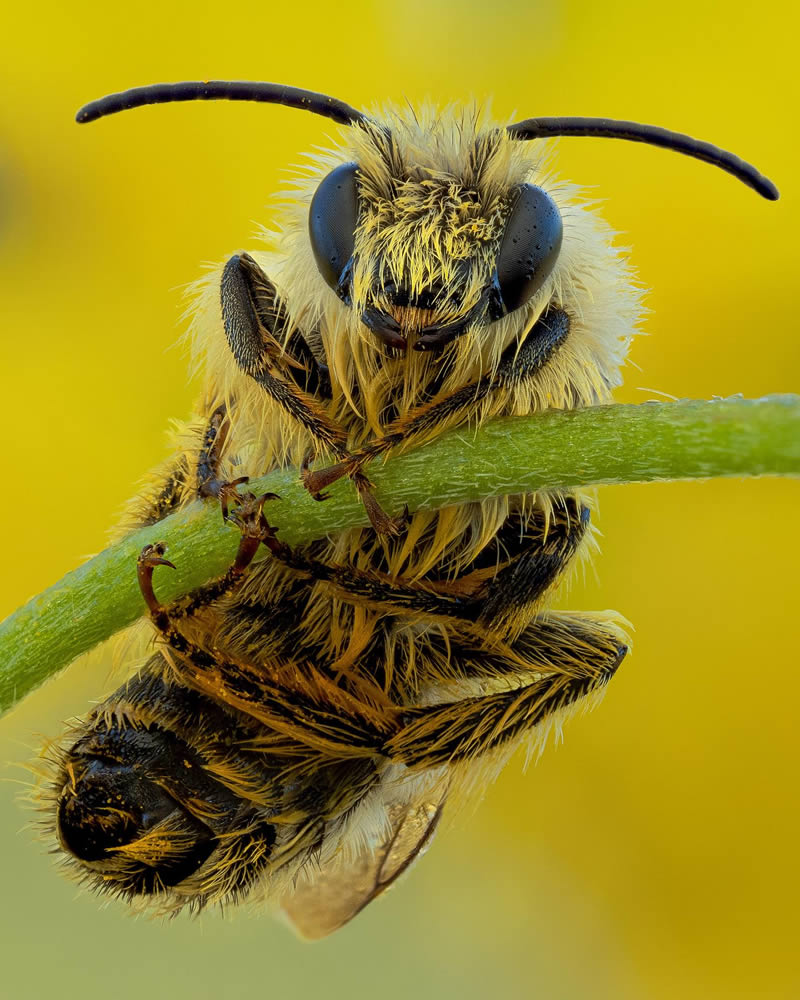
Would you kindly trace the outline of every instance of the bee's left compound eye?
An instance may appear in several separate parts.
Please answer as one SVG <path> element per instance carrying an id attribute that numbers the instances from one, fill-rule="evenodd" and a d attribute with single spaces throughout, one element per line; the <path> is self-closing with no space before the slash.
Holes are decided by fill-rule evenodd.
<path id="1" fill-rule="evenodd" d="M 336 168 L 321 181 L 312 200 L 309 218 L 309 230 L 311 243 L 318 269 L 325 280 L 340 297 L 347 300 L 349 292 L 348 285 L 349 264 L 354 250 L 354 234 L 358 218 L 357 163 L 346 163 Z"/>
<path id="2" fill-rule="evenodd" d="M 560 250 L 563 231 L 561 216 L 553 199 L 542 189 L 530 184 L 523 184 L 519 188 L 507 221 L 496 264 L 497 289 L 500 299 L 498 317 L 521 307 L 538 291 L 552 271 Z"/>

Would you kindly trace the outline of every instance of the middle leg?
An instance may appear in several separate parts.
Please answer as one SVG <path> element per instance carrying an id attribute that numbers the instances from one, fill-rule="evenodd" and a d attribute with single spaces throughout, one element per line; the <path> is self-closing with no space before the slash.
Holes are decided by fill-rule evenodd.
<path id="1" fill-rule="evenodd" d="M 373 570 L 363 570 L 347 565 L 329 565 L 311 556 L 305 551 L 280 542 L 271 528 L 262 540 L 274 557 L 289 569 L 329 585 L 344 600 L 354 604 L 367 605 L 389 613 L 433 620 L 445 620 L 471 627 L 478 634 L 490 633 L 504 639 L 512 638 L 525 628 L 549 590 L 555 585 L 579 550 L 588 530 L 590 518 L 589 508 L 580 497 L 569 495 L 555 498 L 549 511 L 538 507 L 529 516 L 518 513 L 510 515 L 491 544 L 454 579 L 408 581 Z"/>
<path id="2" fill-rule="evenodd" d="M 235 562 L 226 573 L 169 604 L 161 604 L 154 592 L 152 578 L 156 566 L 173 566 L 164 557 L 165 547 L 161 543 L 144 547 L 138 561 L 139 583 L 153 623 L 168 647 L 163 656 L 173 675 L 184 684 L 228 708 L 235 709 L 263 723 L 277 747 L 310 746 L 323 755 L 332 753 L 342 759 L 375 755 L 390 726 L 391 712 L 388 721 L 368 710 L 345 691 L 332 688 L 311 665 L 298 661 L 255 661 L 220 648 L 215 635 L 215 602 L 233 593 L 246 576 L 256 549 L 271 532 L 260 511 L 267 497 L 256 498 L 249 494 L 232 518 L 243 533 Z"/>

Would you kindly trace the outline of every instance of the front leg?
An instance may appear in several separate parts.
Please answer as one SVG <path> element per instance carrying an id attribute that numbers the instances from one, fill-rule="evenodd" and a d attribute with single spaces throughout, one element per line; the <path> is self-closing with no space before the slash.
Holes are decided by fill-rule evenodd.
<path id="1" fill-rule="evenodd" d="M 300 330 L 295 327 L 287 339 L 287 349 L 282 348 L 280 341 L 290 326 L 288 316 L 278 297 L 277 289 L 253 258 L 246 254 L 231 257 L 223 271 L 220 288 L 223 323 L 230 350 L 240 369 L 257 383 L 269 397 L 308 431 L 315 446 L 331 454 L 341 463 L 349 461 L 346 432 L 329 418 L 325 410 L 311 393 L 330 396 L 330 383 L 326 367 L 317 361 Z M 380 533 L 395 533 L 396 526 L 375 501 L 369 479 L 354 469 L 353 478 L 372 524 Z M 308 477 L 304 469 L 303 481 L 318 499 L 323 499 L 322 491 L 308 486 Z"/>
<path id="2" fill-rule="evenodd" d="M 319 387 L 325 375 L 299 330 L 294 329 L 289 338 L 303 357 L 302 362 L 284 350 L 279 338 L 285 337 L 289 329 L 288 315 L 279 300 L 277 289 L 251 256 L 242 254 L 233 256 L 224 266 L 220 286 L 220 299 L 224 330 L 233 357 L 240 369 L 254 380 L 273 400 L 307 429 L 316 444 L 340 458 L 347 455 L 345 432 L 329 419 L 322 406 L 307 390 L 310 386 Z"/>
<path id="3" fill-rule="evenodd" d="M 253 258 L 247 253 L 235 255 L 228 260 L 223 270 L 220 283 L 220 301 L 225 332 L 231 352 L 240 368 L 248 374 L 261 368 L 265 355 L 292 380 L 297 388 L 312 396 L 327 400 L 332 398 L 328 369 L 313 353 L 300 329 L 296 327 L 286 336 L 291 326 L 288 315 L 275 286 Z"/>
<path id="4" fill-rule="evenodd" d="M 479 403 L 492 394 L 513 389 L 533 380 L 568 336 L 571 320 L 563 310 L 551 307 L 532 327 L 522 345 L 512 344 L 506 349 L 496 370 L 485 375 L 477 382 L 463 387 L 448 395 L 434 399 L 413 409 L 390 425 L 383 436 L 368 444 L 365 448 L 330 467 L 309 473 L 304 479 L 309 491 L 318 492 L 345 476 L 363 475 L 362 469 L 368 462 L 398 446 L 419 443 L 436 431 L 452 426 L 474 414 Z"/>

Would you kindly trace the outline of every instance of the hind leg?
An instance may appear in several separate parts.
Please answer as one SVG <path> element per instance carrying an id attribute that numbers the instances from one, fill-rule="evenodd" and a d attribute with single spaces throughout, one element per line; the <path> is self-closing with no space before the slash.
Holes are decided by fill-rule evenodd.
<path id="1" fill-rule="evenodd" d="M 411 767 L 428 768 L 459 761 L 477 759 L 517 739 L 546 732 L 548 723 L 558 720 L 590 695 L 600 693 L 619 667 L 628 649 L 622 632 L 607 621 L 585 614 L 551 612 L 536 618 L 511 647 L 502 689 L 496 692 L 437 704 L 409 708 L 403 712 L 401 728 L 384 744 L 383 752 L 393 760 Z M 473 655 L 473 678 L 486 679 L 480 668 L 480 655 Z M 497 680 L 501 675 L 495 662 L 493 676 Z"/>

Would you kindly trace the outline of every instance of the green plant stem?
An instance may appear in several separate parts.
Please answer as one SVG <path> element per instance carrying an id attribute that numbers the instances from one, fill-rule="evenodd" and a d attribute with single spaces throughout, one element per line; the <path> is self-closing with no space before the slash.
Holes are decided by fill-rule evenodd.
<path id="1" fill-rule="evenodd" d="M 800 396 L 772 396 L 753 401 L 738 399 L 617 405 L 496 420 L 475 431 L 462 429 L 446 433 L 426 447 L 369 467 L 379 501 L 390 514 L 399 514 L 407 503 L 410 510 L 433 509 L 499 495 L 605 484 L 731 476 L 800 476 Z M 177 571 L 159 570 L 155 586 L 160 599 L 171 600 L 224 571 L 233 559 L 239 532 L 223 523 L 217 503 L 199 502 L 131 535 L 67 575 L 0 624 L 0 712 L 6 710 L 73 659 L 139 618 L 146 611 L 137 585 L 136 558 L 145 543 L 164 540 Z M 336 483 L 327 502 L 315 502 L 301 487 L 295 469 L 277 471 L 251 483 L 255 492 L 275 491 L 283 499 L 269 503 L 267 514 L 285 542 L 297 544 L 368 523 L 350 482 Z"/>

